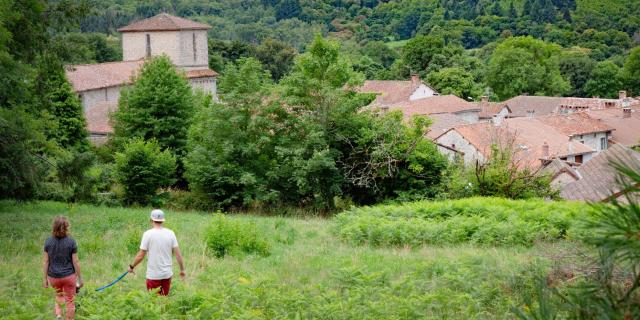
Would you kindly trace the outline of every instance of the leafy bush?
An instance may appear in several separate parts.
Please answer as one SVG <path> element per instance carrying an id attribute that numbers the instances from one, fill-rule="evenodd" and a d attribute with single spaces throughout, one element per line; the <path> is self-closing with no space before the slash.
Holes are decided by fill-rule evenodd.
<path id="1" fill-rule="evenodd" d="M 540 200 L 509 200 L 494 198 L 471 198 L 461 200 L 441 202 L 418 202 L 405 204 L 357 208 L 339 214 L 336 218 L 338 235 L 344 240 L 358 245 L 365 244 L 376 246 L 417 246 L 427 244 L 451 244 L 468 242 L 485 245 L 521 245 L 528 246 L 539 240 L 549 241 L 576 236 L 578 231 L 572 222 L 578 217 L 585 215 L 591 209 L 586 205 L 577 203 L 559 202 L 547 202 Z"/>
<path id="2" fill-rule="evenodd" d="M 207 246 L 213 253 L 216 257 L 221 258 L 229 254 L 233 255 L 238 253 L 257 254 L 264 256 L 270 255 L 270 246 L 261 236 L 258 231 L 254 222 L 245 222 L 234 219 L 229 219 L 222 215 L 218 214 L 206 232 L 206 242 Z"/>
<path id="3" fill-rule="evenodd" d="M 134 138 L 124 145 L 124 152 L 116 154 L 115 158 L 116 168 L 116 175 L 118 182 L 123 185 L 125 202 L 130 203 L 146 204 L 150 202 L 155 195 L 158 188 L 169 185 L 174 182 L 173 176 L 176 169 L 176 160 L 167 149 L 161 152 L 158 143 L 154 140 L 146 142 L 140 138 Z"/>

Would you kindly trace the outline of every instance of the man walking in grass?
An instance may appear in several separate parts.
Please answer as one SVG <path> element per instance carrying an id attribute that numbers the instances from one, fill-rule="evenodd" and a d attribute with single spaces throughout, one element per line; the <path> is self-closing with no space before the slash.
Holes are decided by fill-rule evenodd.
<path id="1" fill-rule="evenodd" d="M 128 272 L 133 273 L 134 269 L 144 258 L 148 254 L 146 277 L 146 285 L 148 290 L 160 288 L 159 295 L 168 295 L 171 284 L 171 279 L 173 275 L 172 264 L 172 255 L 175 254 L 177 260 L 180 268 L 180 276 L 183 280 L 185 276 L 183 258 L 179 249 L 177 240 L 173 231 L 162 226 L 165 220 L 165 215 L 163 211 L 157 209 L 151 211 L 150 218 L 153 227 L 144 233 L 141 241 L 140 250 L 134 259 L 133 263 L 129 265 Z"/>

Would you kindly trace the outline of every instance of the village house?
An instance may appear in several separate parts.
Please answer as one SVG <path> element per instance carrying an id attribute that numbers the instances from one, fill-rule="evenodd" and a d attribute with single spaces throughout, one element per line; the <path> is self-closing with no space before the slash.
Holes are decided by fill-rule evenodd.
<path id="1" fill-rule="evenodd" d="M 640 153 L 637 152 L 620 144 L 617 144 L 600 153 L 587 163 L 575 168 L 567 166 L 559 170 L 555 167 L 545 172 L 555 172 L 552 176 L 552 185 L 560 189 L 560 195 L 563 199 L 570 200 L 577 200 L 599 202 L 608 202 L 614 199 L 622 202 L 626 202 L 625 191 L 619 183 L 620 175 L 613 165 L 615 163 L 620 164 L 633 170 L 636 172 L 640 171 Z"/>
<path id="2" fill-rule="evenodd" d="M 619 91 L 619 99 L 588 98 L 566 97 L 532 96 L 523 95 L 514 97 L 503 102 L 511 110 L 510 117 L 535 117 L 561 113 L 563 114 L 582 111 L 598 109 L 618 108 L 622 108 L 625 103 L 636 103 L 637 100 L 628 98 L 625 91 Z"/>
<path id="3" fill-rule="evenodd" d="M 382 107 L 402 102 L 411 101 L 439 95 L 437 91 L 428 85 L 421 81 L 418 75 L 415 74 L 411 76 L 411 80 L 406 81 L 400 80 L 366 80 L 362 86 L 356 88 L 356 91 L 362 93 L 371 93 L 376 94 L 376 99 L 370 104 L 373 106 L 378 106 Z"/>
<path id="4" fill-rule="evenodd" d="M 609 139 L 612 144 L 621 144 L 629 148 L 634 148 L 640 146 L 640 114 L 636 108 L 629 107 L 622 108 L 591 110 L 588 113 L 591 118 L 597 119 L 606 125 L 614 129 Z"/>
<path id="5" fill-rule="evenodd" d="M 611 136 L 614 129 L 601 121 L 594 118 L 584 111 L 570 114 L 545 116 L 536 119 L 552 127 L 557 131 L 569 137 L 570 141 L 578 142 L 591 148 L 598 153 L 608 148 L 608 141 Z M 583 159 L 577 158 L 572 162 L 583 163 Z"/>
<path id="6" fill-rule="evenodd" d="M 207 31 L 210 26 L 167 14 L 163 13 L 153 17 L 135 22 L 118 30 L 122 35 L 123 61 L 94 64 L 71 65 L 66 67 L 66 75 L 81 100 L 91 140 L 98 143 L 106 140 L 107 136 L 113 132 L 112 127 L 109 122 L 109 114 L 116 110 L 121 88 L 131 85 L 133 77 L 137 75 L 146 58 L 161 55 L 167 55 L 176 67 L 183 72 L 194 90 L 201 90 L 215 97 L 217 73 L 208 67 L 208 48 Z"/>
<path id="7" fill-rule="evenodd" d="M 476 161 L 483 162 L 489 157 L 493 146 L 504 149 L 510 149 L 513 153 L 513 160 L 523 167 L 538 168 L 550 160 L 557 158 L 572 163 L 589 161 L 598 150 L 570 137 L 566 128 L 556 128 L 553 121 L 544 121 L 538 118 L 511 118 L 498 122 L 481 122 L 453 127 L 435 138 L 439 151 L 452 159 L 461 156 L 465 164 L 471 164 Z M 591 132 L 600 132 L 601 128 L 599 127 L 585 130 Z"/>
<path id="8" fill-rule="evenodd" d="M 479 116 L 479 121 L 496 121 L 498 122 L 506 118 L 511 116 L 511 111 L 507 104 L 503 102 L 490 102 L 488 96 L 482 96 L 480 101 L 476 103 L 477 107 L 480 111 Z"/>

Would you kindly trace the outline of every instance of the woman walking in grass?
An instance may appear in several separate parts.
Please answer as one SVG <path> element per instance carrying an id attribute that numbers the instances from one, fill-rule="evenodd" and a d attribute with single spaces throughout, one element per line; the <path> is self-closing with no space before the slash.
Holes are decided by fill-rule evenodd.
<path id="1" fill-rule="evenodd" d="M 77 254 L 77 245 L 75 240 L 69 236 L 69 221 L 64 216 L 59 216 L 54 219 L 52 229 L 52 235 L 46 239 L 44 246 L 43 263 L 43 287 L 48 288 L 50 284 L 56 291 L 55 304 L 55 314 L 58 319 L 62 319 L 62 305 L 66 305 L 66 319 L 73 319 L 75 315 L 75 308 L 74 299 L 76 292 L 76 286 L 80 287 L 84 286 L 80 271 L 80 266 Z"/>

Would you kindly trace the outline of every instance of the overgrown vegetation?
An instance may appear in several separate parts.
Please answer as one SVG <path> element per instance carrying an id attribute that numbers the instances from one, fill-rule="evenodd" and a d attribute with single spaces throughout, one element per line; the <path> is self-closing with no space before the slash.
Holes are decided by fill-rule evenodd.
<path id="1" fill-rule="evenodd" d="M 557 241 L 561 239 L 575 239 L 580 233 L 576 220 L 587 218 L 591 210 L 587 205 L 580 203 L 548 202 L 540 200 L 510 200 L 495 198 L 468 198 L 470 199 L 429 202 L 418 202 L 394 205 L 355 208 L 339 214 L 335 219 L 337 223 L 336 234 L 346 242 L 360 245 L 383 246 L 398 246 L 447 245 L 463 243 L 471 243 L 490 246 L 499 245 L 517 245 L 530 246 L 539 241 Z"/>
<path id="2" fill-rule="evenodd" d="M 465 245 L 408 249 L 353 247 L 345 244 L 331 234 L 332 222 L 325 219 L 299 219 L 229 215 L 223 218 L 228 222 L 254 226 L 260 231 L 258 239 L 271 243 L 271 253 L 268 257 L 257 254 L 226 255 L 219 259 L 206 247 L 207 230 L 217 219 L 215 215 L 191 212 L 174 212 L 167 209 L 167 227 L 175 231 L 185 260 L 187 280 L 174 279 L 170 297 L 162 298 L 146 292 L 144 272 L 126 276 L 123 281 L 101 293 L 92 291 L 110 281 L 125 270 L 138 246 L 143 231 L 149 228 L 148 209 L 110 208 L 47 202 L 21 203 L 0 201 L 0 221 L 12 221 L 0 225 L 0 268 L 7 271 L 0 274 L 0 305 L 5 319 L 29 319 L 46 317 L 52 314 L 54 300 L 52 291 L 42 289 L 39 278 L 32 275 L 41 268 L 42 243 L 49 234 L 50 222 L 55 215 L 63 214 L 70 218 L 72 235 L 77 240 L 85 284 L 76 298 L 78 319 L 235 319 L 322 318 L 359 319 L 472 318 L 512 318 L 511 307 L 524 305 L 521 296 L 531 295 L 534 287 L 533 275 L 543 271 L 550 262 L 546 256 L 574 248 L 577 244 L 560 242 L 553 245 L 535 245 L 529 248 L 504 246 L 487 248 Z"/>
<path id="3" fill-rule="evenodd" d="M 249 223 L 227 218 L 220 213 L 214 218 L 206 232 L 206 244 L 216 257 L 221 258 L 227 255 L 235 255 L 244 253 L 249 254 L 257 254 L 265 256 L 270 255 L 271 251 L 269 243 L 265 240 L 263 235 L 257 229 L 255 223 L 249 222 Z"/>

